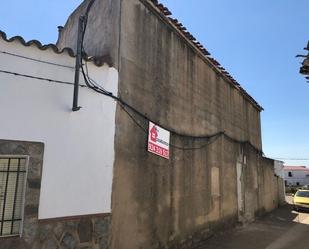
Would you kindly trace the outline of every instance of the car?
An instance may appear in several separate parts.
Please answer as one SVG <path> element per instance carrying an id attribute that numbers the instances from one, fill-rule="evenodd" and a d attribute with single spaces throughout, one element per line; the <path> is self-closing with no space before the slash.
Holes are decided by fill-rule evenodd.
<path id="1" fill-rule="evenodd" d="M 306 209 L 309 210 L 309 190 L 299 189 L 295 194 L 293 197 L 293 209 L 297 211 L 302 209 Z"/>

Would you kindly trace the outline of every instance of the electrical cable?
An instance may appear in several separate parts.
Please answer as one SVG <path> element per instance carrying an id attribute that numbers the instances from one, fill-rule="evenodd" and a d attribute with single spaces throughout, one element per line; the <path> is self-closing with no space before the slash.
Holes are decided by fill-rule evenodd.
<path id="1" fill-rule="evenodd" d="M 136 125 L 146 134 L 148 134 L 148 133 L 147 129 L 142 126 L 131 114 L 128 110 L 126 110 L 124 106 L 120 104 L 119 106 L 121 107 L 123 111 L 127 113 L 127 114 Z"/>
<path id="2" fill-rule="evenodd" d="M 81 42 L 83 48 L 84 40 L 84 39 L 86 31 L 88 20 L 89 13 L 95 1 L 96 0 L 90 0 L 90 2 L 87 7 L 84 15 L 80 17 L 83 18 L 84 22 L 82 23 L 84 24 L 82 37 Z"/>
<path id="3" fill-rule="evenodd" d="M 110 95 L 112 95 L 112 93 L 104 89 L 104 87 L 99 84 L 89 76 L 88 66 L 88 62 L 86 61 L 85 60 L 85 64 L 81 64 L 81 65 L 85 65 L 86 71 L 87 72 L 83 72 L 87 74 L 86 75 L 87 78 L 95 87 L 100 88 L 103 90 L 104 90 L 104 92 Z M 81 67 L 82 69 L 83 71 L 83 67 Z"/>
<path id="4" fill-rule="evenodd" d="M 70 82 L 57 80 L 53 79 L 40 77 L 24 74 L 3 70 L 0 69 L 0 73 L 4 73 L 17 76 L 22 77 L 30 78 L 33 79 L 42 80 L 50 82 L 52 82 L 60 84 L 74 85 L 74 83 Z M 78 85 L 81 87 L 87 87 L 84 85 Z"/>
<path id="5" fill-rule="evenodd" d="M 16 54 L 8 52 L 2 51 L 0 51 L 0 53 L 7 55 L 13 56 L 16 57 L 25 59 L 33 61 L 42 63 L 51 65 L 56 66 L 68 68 L 73 69 L 75 68 L 73 66 L 69 66 L 55 63 L 41 60 L 36 59 L 29 57 Z"/>
<path id="6" fill-rule="evenodd" d="M 138 110 L 134 107 L 123 100 L 119 97 L 115 96 L 111 91 L 110 93 L 88 76 L 89 74 L 86 61 L 86 71 L 84 70 L 82 57 L 81 60 L 81 69 L 86 85 L 93 90 L 101 94 L 109 97 L 113 99 L 119 103 L 121 107 L 138 127 L 142 129 L 146 134 L 149 131 L 143 127 L 133 116 L 126 108 L 130 109 L 141 117 L 156 124 L 156 122 L 152 121 L 149 117 Z M 194 139 L 208 139 L 209 141 L 205 144 L 198 147 L 182 147 L 170 144 L 170 146 L 178 149 L 187 150 L 195 150 L 204 148 L 208 145 L 212 138 L 215 138 L 214 141 L 220 136 L 223 135 L 231 141 L 240 144 L 248 144 L 258 152 L 263 155 L 263 152 L 257 148 L 249 141 L 240 141 L 233 138 L 229 136 L 223 131 L 217 132 L 216 134 L 205 136 L 196 136 L 184 134 L 181 134 L 170 128 L 160 125 L 160 127 L 167 130 L 171 133 L 178 136 Z M 84 18 L 83 32 L 81 41 L 82 45 L 82 52 L 85 53 L 84 44 L 84 39 L 87 27 L 88 17 L 90 11 L 93 4 L 94 4 L 95 0 L 91 0 L 86 9 L 85 14 L 80 18 Z"/>
<path id="7" fill-rule="evenodd" d="M 216 141 L 218 137 L 224 133 L 220 132 L 215 134 L 214 134 L 204 138 L 204 139 L 207 138 L 208 140 L 208 142 L 207 143 L 200 146 L 194 147 L 184 147 L 178 146 L 172 143 L 169 143 L 169 146 L 177 149 L 184 150 L 198 150 L 203 148 Z M 148 134 L 148 129 L 143 127 L 131 113 L 121 104 L 120 105 L 120 106 L 127 114 L 136 125 L 146 134 Z M 215 138 L 214 140 L 210 140 L 213 138 Z"/>
<path id="8" fill-rule="evenodd" d="M 113 95 L 112 93 L 100 88 L 100 87 L 96 82 L 96 86 L 92 86 L 89 81 L 89 77 L 85 71 L 82 65 L 82 71 L 84 78 L 85 81 L 88 87 L 99 93 L 112 98 L 118 102 L 119 102 L 123 110 L 128 114 L 135 124 L 137 124 L 142 130 L 147 132 L 144 127 L 141 126 L 138 122 L 125 108 L 126 107 L 127 107 L 133 111 L 146 120 L 148 120 L 154 123 L 156 123 L 144 114 L 139 111 L 135 108 L 124 101 L 120 98 Z M 169 128 L 168 128 L 161 125 L 159 126 L 163 128 L 170 131 L 172 133 L 179 136 L 184 137 L 195 139 L 210 139 L 217 136 L 223 135 L 229 140 L 236 143 L 243 144 L 248 144 L 261 154 L 265 154 L 262 151 L 257 148 L 249 141 L 240 141 L 229 136 L 225 133 L 226 132 L 221 131 L 213 135 L 203 136 L 194 136 L 185 134 L 181 134 Z M 208 145 L 208 144 L 203 145 L 198 147 L 181 147 L 171 144 L 169 144 L 173 147 L 178 149 L 189 150 L 201 149 Z M 96 81 L 90 80 L 91 81 L 95 82 Z"/>
<path id="9" fill-rule="evenodd" d="M 228 140 L 235 143 L 240 144 L 247 144 L 257 151 L 259 154 L 264 155 L 263 151 L 260 150 L 254 146 L 251 142 L 247 141 L 240 141 L 229 136 L 224 132 L 219 132 L 212 135 L 206 136 L 194 137 L 196 136 L 187 135 L 171 132 L 172 133 L 179 136 L 194 139 L 198 139 L 203 140 L 201 139 L 206 139 L 209 141 L 208 142 L 200 146 L 192 147 L 183 147 L 170 143 L 169 145 L 174 148 L 182 150 L 197 150 L 202 149 L 210 144 L 214 142 L 221 136 L 225 137 Z M 126 108 L 121 104 L 120 105 L 121 107 L 127 114 L 132 120 L 144 133 L 148 134 L 148 130 L 142 126 Z M 146 120 L 150 120 L 151 121 L 148 117 Z"/>

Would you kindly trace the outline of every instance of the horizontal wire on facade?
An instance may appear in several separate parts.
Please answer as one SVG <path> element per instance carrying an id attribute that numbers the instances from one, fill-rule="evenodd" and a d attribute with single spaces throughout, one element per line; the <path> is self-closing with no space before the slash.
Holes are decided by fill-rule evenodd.
<path id="1" fill-rule="evenodd" d="M 141 128 L 145 131 L 145 128 L 141 126 L 137 120 L 130 114 L 128 112 L 125 108 L 126 107 L 128 108 L 146 120 L 150 121 L 155 124 L 158 125 L 164 129 L 169 131 L 170 133 L 178 136 L 183 137 L 194 139 L 209 139 L 213 137 L 223 135 L 229 140 L 236 143 L 243 144 L 247 144 L 257 151 L 258 152 L 263 155 L 263 151 L 254 146 L 249 140 L 241 141 L 231 137 L 224 132 L 226 131 L 220 131 L 214 134 L 210 135 L 201 135 L 197 136 L 186 134 L 182 134 L 174 130 L 169 127 L 166 127 L 151 119 L 146 115 L 141 112 L 123 100 L 119 97 L 115 96 L 110 92 L 108 92 L 104 89 L 100 89 L 98 84 L 96 82 L 96 86 L 92 86 L 89 81 L 89 77 L 84 71 L 82 66 L 82 70 L 85 81 L 87 86 L 97 92 L 101 94 L 112 98 L 116 101 L 119 102 L 122 107 L 133 121 Z M 188 150 L 201 149 L 206 146 L 208 145 L 206 143 L 206 145 L 198 147 L 187 148 Z M 178 149 L 186 149 L 183 147 L 178 147 Z M 176 144 L 174 147 L 177 148 Z"/>
<path id="2" fill-rule="evenodd" d="M 150 121 L 166 130 L 175 135 L 188 138 L 195 139 L 209 139 L 223 135 L 233 142 L 236 142 L 240 144 L 247 144 L 254 148 L 258 153 L 263 155 L 263 152 L 256 147 L 249 141 L 240 141 L 228 136 L 224 131 L 220 131 L 215 134 L 211 135 L 201 136 L 195 136 L 186 134 L 182 134 L 177 132 L 169 127 L 166 127 L 152 120 L 146 115 L 141 112 L 131 105 L 129 104 L 120 97 L 113 95 L 113 93 L 107 91 L 103 88 L 97 83 L 89 77 L 87 66 L 86 63 L 86 73 L 81 60 L 81 69 L 86 85 L 93 90 L 101 94 L 112 98 L 119 103 L 122 108 L 139 128 L 141 128 L 145 132 L 149 132 L 126 110 L 126 106 L 128 108 L 138 115 L 146 120 Z M 87 27 L 87 23 L 89 12 L 95 0 L 92 0 L 89 4 L 84 15 L 85 21 L 83 28 L 82 41 L 81 39 L 83 53 L 85 50 L 83 44 L 85 34 Z M 208 143 L 199 147 L 182 147 L 171 144 L 169 145 L 175 148 L 185 150 L 195 150 L 205 148 L 208 144 Z"/>
<path id="3" fill-rule="evenodd" d="M 204 148 L 210 144 L 210 141 L 209 141 L 205 144 L 197 147 L 183 147 L 175 145 L 176 144 L 169 143 L 169 147 L 170 146 L 176 149 L 185 150 L 198 150 Z M 148 130 L 141 125 L 132 115 L 132 114 L 127 111 L 124 106 L 120 104 L 121 107 L 127 114 L 134 123 L 147 135 L 148 134 Z M 210 139 L 214 137 L 218 138 L 220 134 L 216 134 L 208 138 L 207 139 L 211 140 Z M 214 142 L 213 140 L 212 142 Z"/>
<path id="4" fill-rule="evenodd" d="M 50 82 L 58 83 L 59 84 L 74 85 L 74 83 L 70 82 L 57 80 L 48 78 L 38 77 L 36 76 L 23 74 L 15 72 L 8 71 L 4 70 L 0 70 L 0 73 L 3 73 L 12 75 L 20 77 L 30 78 L 33 79 L 42 80 Z M 87 87 L 84 85 L 78 85 L 81 87 Z"/>
<path id="5" fill-rule="evenodd" d="M 80 87 L 87 87 L 99 93 L 112 98 L 116 101 L 119 102 L 121 107 L 134 122 L 138 126 L 145 132 L 148 133 L 148 131 L 143 127 L 139 123 L 126 109 L 125 107 L 130 109 L 146 120 L 150 121 L 154 123 L 167 130 L 173 134 L 179 136 L 194 139 L 209 139 L 223 135 L 229 140 L 236 143 L 243 144 L 247 144 L 263 155 L 263 152 L 257 148 L 249 141 L 240 141 L 229 136 L 223 131 L 217 133 L 212 135 L 202 136 L 196 136 L 185 134 L 179 133 L 172 129 L 159 124 L 157 122 L 153 121 L 144 114 L 118 97 L 113 95 L 112 93 L 100 88 L 99 84 L 92 86 L 89 81 L 90 77 L 82 70 L 85 80 L 87 86 L 81 84 Z M 74 83 L 46 78 L 29 75 L 19 73 L 10 71 L 0 70 L 0 73 L 4 73 L 16 76 L 23 77 L 51 82 L 57 83 L 59 84 L 74 85 Z M 203 145 L 195 147 L 183 147 L 172 144 L 169 145 L 177 149 L 186 150 L 196 150 L 201 149 L 209 145 L 209 142 Z"/>
<path id="6" fill-rule="evenodd" d="M 231 137 L 224 132 L 226 131 L 220 131 L 214 134 L 210 135 L 194 135 L 184 134 L 180 133 L 175 130 L 160 124 L 152 120 L 146 115 L 125 101 L 120 97 L 113 95 L 113 93 L 107 91 L 99 84 L 89 77 L 87 65 L 86 63 L 86 73 L 83 66 L 83 59 L 81 59 L 81 66 L 82 74 L 84 78 L 86 85 L 78 85 L 81 87 L 87 87 L 101 94 L 111 98 L 118 102 L 120 106 L 138 127 L 144 132 L 148 135 L 148 129 L 144 128 L 136 119 L 127 109 L 129 109 L 144 119 L 150 121 L 168 131 L 172 134 L 182 137 L 192 139 L 198 140 L 198 139 L 202 140 L 205 139 L 209 141 L 201 146 L 192 147 L 188 147 L 178 146 L 174 144 L 170 144 L 171 147 L 182 150 L 198 150 L 204 148 L 215 141 L 221 136 L 223 136 L 232 142 L 240 144 L 248 144 L 259 153 L 263 155 L 263 152 L 252 144 L 250 141 L 241 141 Z M 0 70 L 0 73 L 4 73 L 16 76 L 23 77 L 57 83 L 59 84 L 74 85 L 74 82 L 69 82 L 40 77 L 13 72 L 10 71 Z M 71 67 L 49 62 L 39 60 L 11 53 L 0 51 L 1 53 L 10 55 L 43 63 L 71 68 Z M 92 0 L 86 11 L 85 16 L 86 20 L 83 32 L 83 39 L 86 30 L 87 24 L 87 20 L 89 11 L 94 1 Z M 82 47 L 83 51 L 85 49 Z"/>
<path id="7" fill-rule="evenodd" d="M 0 53 L 7 55 L 13 56 L 16 57 L 25 59 L 33 61 L 42 63 L 51 65 L 56 66 L 67 68 L 74 69 L 74 67 L 73 66 L 69 66 L 56 63 L 40 60 L 29 57 L 16 54 L 8 52 L 2 51 L 0 51 Z"/>
<path id="8" fill-rule="evenodd" d="M 219 132 L 212 135 L 201 137 L 195 138 L 197 137 L 186 136 L 182 135 L 182 137 L 188 137 L 192 139 L 206 139 L 210 140 L 206 143 L 200 146 L 192 147 L 186 147 L 178 146 L 174 144 L 170 143 L 169 145 L 174 148 L 176 149 L 185 150 L 197 150 L 202 149 L 206 147 L 217 140 L 220 136 L 223 136 L 229 140 L 229 141 L 240 144 L 247 144 L 249 145 L 259 153 L 263 155 L 263 153 L 262 151 L 258 149 L 248 141 L 240 141 L 230 137 L 224 132 Z M 138 122 L 136 118 L 134 118 L 132 114 L 121 104 L 120 105 L 121 107 L 127 114 L 131 119 L 144 133 L 148 134 L 148 132 L 147 128 L 145 128 Z M 150 119 L 146 118 L 146 120 L 150 120 L 151 121 Z"/>

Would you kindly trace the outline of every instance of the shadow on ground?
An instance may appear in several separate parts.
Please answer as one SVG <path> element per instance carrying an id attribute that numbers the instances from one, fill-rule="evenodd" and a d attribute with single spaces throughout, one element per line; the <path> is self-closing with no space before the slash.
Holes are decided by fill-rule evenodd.
<path id="1" fill-rule="evenodd" d="M 208 240 L 203 247 L 197 249 L 309 249 L 309 212 L 296 212 L 292 210 L 292 205 L 288 204 L 284 206 L 248 225 L 240 226 L 227 232 L 217 234 Z"/>

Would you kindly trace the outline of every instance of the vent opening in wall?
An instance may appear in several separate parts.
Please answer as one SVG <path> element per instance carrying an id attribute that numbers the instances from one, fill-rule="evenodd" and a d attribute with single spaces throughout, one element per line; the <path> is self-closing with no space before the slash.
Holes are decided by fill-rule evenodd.
<path id="1" fill-rule="evenodd" d="M 26 175 L 27 157 L 5 156 L 6 157 L 0 156 L 0 236 L 14 236 L 21 235 L 23 215 L 24 194 L 25 186 Z"/>

